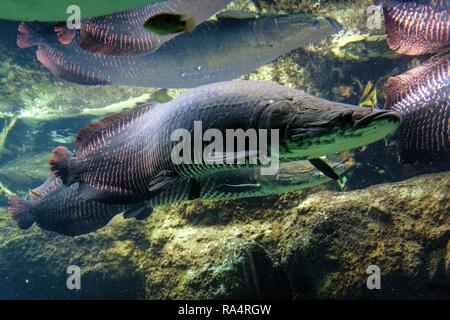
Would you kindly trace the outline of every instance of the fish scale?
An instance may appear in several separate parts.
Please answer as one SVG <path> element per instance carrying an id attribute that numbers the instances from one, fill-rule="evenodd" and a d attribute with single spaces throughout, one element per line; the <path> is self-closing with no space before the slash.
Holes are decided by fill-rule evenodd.
<path id="1" fill-rule="evenodd" d="M 278 57 L 293 50 L 325 39 L 339 30 L 336 23 L 328 19 L 305 14 L 276 16 L 242 19 L 222 18 L 217 21 L 205 22 L 192 32 L 183 34 L 166 43 L 157 51 L 148 55 L 126 56 L 108 56 L 90 53 L 82 49 L 77 44 L 62 45 L 51 30 L 38 30 L 34 32 L 29 29 L 40 29 L 32 24 L 22 24 L 19 30 L 18 44 L 22 47 L 39 45 L 37 53 L 39 61 L 57 76 L 67 81 L 89 85 L 124 85 L 146 87 L 175 88 L 191 88 L 210 83 L 234 79 L 274 60 Z M 73 64 L 76 68 L 65 68 Z M 30 40 L 29 32 L 33 34 Z M 260 39 L 264 39 L 263 46 Z"/>
<path id="2" fill-rule="evenodd" d="M 122 56 L 146 54 L 154 51 L 158 49 L 160 45 L 178 36 L 181 33 L 173 33 L 165 35 L 160 35 L 148 32 L 145 28 L 144 25 L 150 18 L 162 13 L 167 14 L 176 14 L 188 17 L 194 21 L 196 25 L 200 24 L 222 9 L 232 1 L 230 0 L 170 0 L 115 14 L 83 20 L 79 31 L 73 31 L 64 26 L 59 26 L 56 28 L 61 42 L 66 45 L 74 41 L 83 49 L 93 53 Z"/>
<path id="3" fill-rule="evenodd" d="M 387 42 L 391 48 L 401 54 L 412 55 L 418 55 L 434 53 L 450 45 L 450 0 L 441 0 L 413 1 L 395 0 L 393 1 L 376 1 L 383 3 L 383 7 L 385 19 L 385 28 L 387 36 Z"/>
<path id="4" fill-rule="evenodd" d="M 433 160 L 448 159 L 450 152 L 450 104 L 449 100 L 450 92 L 450 57 L 448 51 L 433 58 L 422 65 L 399 76 L 391 77 L 388 81 L 386 91 L 386 109 L 398 111 L 404 115 L 402 124 L 394 136 L 399 146 L 401 159 L 406 163 L 425 162 Z"/>

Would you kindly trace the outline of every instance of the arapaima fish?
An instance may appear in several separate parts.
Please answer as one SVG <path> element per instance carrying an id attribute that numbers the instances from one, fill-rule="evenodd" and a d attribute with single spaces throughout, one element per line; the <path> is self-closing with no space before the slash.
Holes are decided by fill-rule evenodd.
<path id="1" fill-rule="evenodd" d="M 387 42 L 392 49 L 401 54 L 410 55 L 420 55 L 436 52 L 450 45 L 450 0 L 417 0 L 413 1 L 399 0 L 387 0 L 383 1 L 375 1 L 375 3 L 382 3 L 385 19 L 385 31 L 387 35 Z"/>
<path id="2" fill-rule="evenodd" d="M 298 15 L 250 17 L 240 18 L 220 16 L 219 20 L 204 22 L 192 32 L 184 33 L 168 42 L 152 54 L 133 56 L 112 56 L 90 53 L 82 49 L 74 42 L 66 46 L 61 44 L 54 33 L 53 26 L 25 23 L 19 27 L 18 45 L 21 47 L 38 46 L 37 57 L 53 74 L 67 81 L 89 85 L 122 85 L 146 87 L 179 88 L 190 88 L 210 83 L 234 79 L 274 60 L 280 56 L 293 50 L 325 39 L 339 30 L 339 26 L 332 20 L 307 14 Z"/>
<path id="3" fill-rule="evenodd" d="M 399 148 L 401 160 L 406 163 L 425 162 L 444 160 L 448 160 L 450 155 L 450 57 L 449 52 L 444 52 L 421 65 L 401 75 L 389 78 L 385 94 L 386 98 L 385 109 L 394 110 L 403 115 L 403 123 L 395 134 L 395 139 Z"/>
<path id="4" fill-rule="evenodd" d="M 80 47 L 90 52 L 111 55 L 125 56 L 150 53 L 158 49 L 161 45 L 177 36 L 182 32 L 190 31 L 229 4 L 232 0 L 171 0 L 153 4 L 106 16 L 82 20 L 80 30 L 70 30 L 66 24 L 58 24 L 55 29 L 62 44 L 68 45 L 73 41 L 78 41 Z M 149 32 L 145 25 L 155 19 L 154 28 L 167 29 L 171 27 L 170 20 L 167 26 L 163 25 L 164 20 L 157 17 L 179 17 L 180 21 L 176 20 L 172 23 L 184 22 L 184 28 L 167 32 L 167 34 L 160 34 Z"/>
<path id="5" fill-rule="evenodd" d="M 21 229 L 28 229 L 35 223 L 42 229 L 70 236 L 76 236 L 96 231 L 109 223 L 117 215 L 123 212 L 125 218 L 135 218 L 139 220 L 147 218 L 155 208 L 189 200 L 189 180 L 181 179 L 149 201 L 140 205 L 123 205 L 107 204 L 85 199 L 78 194 L 78 183 L 66 188 L 60 179 L 52 176 L 44 184 L 30 192 L 27 200 L 14 196 L 9 196 L 9 213 Z M 279 171 L 276 175 L 262 175 L 258 169 L 241 169 L 210 175 L 200 180 L 202 188 L 200 194 L 201 199 L 214 201 L 219 200 L 231 200 L 249 197 L 258 197 L 296 191 L 324 183 L 332 180 L 305 161 L 282 164 Z M 345 161 L 340 163 L 332 163 L 331 167 L 339 174 L 343 174 L 349 167 L 349 163 Z"/>
<path id="6" fill-rule="evenodd" d="M 51 176 L 44 184 L 29 193 L 28 201 L 16 196 L 10 196 L 8 199 L 8 211 L 14 220 L 21 229 L 28 229 L 36 222 L 40 228 L 51 231 L 55 231 L 59 233 L 72 236 L 92 232 L 106 225 L 113 217 L 127 209 L 126 205 L 109 205 L 92 201 L 85 201 L 78 193 L 78 185 L 73 185 L 65 188 L 60 179 Z"/>
<path id="7" fill-rule="evenodd" d="M 232 164 L 225 160 L 247 158 L 247 155 L 260 155 L 261 145 L 218 154 L 214 157 L 224 160 L 221 164 L 202 159 L 197 163 L 186 161 L 175 164 L 171 154 L 178 143 L 172 140 L 171 135 L 176 131 L 182 130 L 195 134 L 195 123 L 202 123 L 202 131 L 215 130 L 225 136 L 227 130 L 275 130 L 282 133 L 279 139 L 281 163 L 309 159 L 317 163 L 317 158 L 368 144 L 383 138 L 399 126 L 401 118 L 396 112 L 357 107 L 316 98 L 298 90 L 271 83 L 247 81 L 231 81 L 203 86 L 190 91 L 165 104 L 146 105 L 105 118 L 82 129 L 76 140 L 76 154 L 72 155 L 70 151 L 63 147 L 56 148 L 50 161 L 52 172 L 61 178 L 66 185 L 80 182 L 79 190 L 85 198 L 110 203 L 136 203 L 149 200 L 181 178 L 189 178 L 191 182 L 191 198 L 198 196 L 198 178 L 213 173 L 249 166 L 261 166 L 261 162 L 256 163 Z M 192 159 L 197 156 L 193 150 L 185 153 Z"/>

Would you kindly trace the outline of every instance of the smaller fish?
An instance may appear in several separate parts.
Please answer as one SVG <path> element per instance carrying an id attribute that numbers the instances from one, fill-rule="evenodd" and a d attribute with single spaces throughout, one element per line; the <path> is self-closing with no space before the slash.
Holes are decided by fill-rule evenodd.
<path id="1" fill-rule="evenodd" d="M 35 189 L 29 191 L 29 195 L 36 199 L 38 199 L 42 197 L 42 196 L 39 191 L 38 191 Z"/>
<path id="2" fill-rule="evenodd" d="M 342 100 L 342 98 L 349 98 L 354 94 L 353 87 L 354 86 L 349 86 L 343 85 L 341 86 L 333 87 L 332 90 L 335 95 Z"/>
<path id="3" fill-rule="evenodd" d="M 369 81 L 365 87 L 364 86 L 363 92 L 358 105 L 362 107 L 369 107 L 373 109 L 377 107 L 378 103 L 377 96 L 377 89 L 375 85 L 370 81 Z"/>
<path id="4" fill-rule="evenodd" d="M 382 4 L 385 18 L 385 31 L 387 35 L 387 42 L 391 49 L 401 54 L 414 56 L 438 52 L 442 49 L 450 46 L 450 0 L 417 0 L 413 1 L 407 0 L 390 0 L 382 1 L 378 0 L 373 3 L 378 4 Z"/>
<path id="5" fill-rule="evenodd" d="M 450 153 L 450 52 L 446 52 L 434 57 L 420 66 L 413 69 L 401 75 L 389 78 L 387 84 L 385 92 L 385 109 L 397 111 L 403 115 L 403 123 L 394 135 L 394 139 L 398 147 L 401 160 L 405 163 L 448 161 Z"/>
<path id="6" fill-rule="evenodd" d="M 195 27 L 195 21 L 191 18 L 187 16 L 175 14 L 160 14 L 150 18 L 144 25 L 145 29 L 149 32 L 159 35 L 166 35 L 184 32 L 192 32 Z"/>

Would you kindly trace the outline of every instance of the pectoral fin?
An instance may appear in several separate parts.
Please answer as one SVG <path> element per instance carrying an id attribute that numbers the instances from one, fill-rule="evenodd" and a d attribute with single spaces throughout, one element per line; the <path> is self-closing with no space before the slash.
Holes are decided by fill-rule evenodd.
<path id="1" fill-rule="evenodd" d="M 129 219 L 134 218 L 139 221 L 144 220 L 150 216 L 153 211 L 153 208 L 144 205 L 144 206 L 139 207 L 125 212 L 123 216 L 124 216 L 125 219 Z"/>
<path id="2" fill-rule="evenodd" d="M 173 183 L 178 179 L 178 175 L 170 171 L 163 171 L 157 175 L 151 182 L 148 187 L 148 191 L 153 192 L 157 192 L 161 191 Z"/>
<path id="3" fill-rule="evenodd" d="M 312 165 L 317 169 L 327 176 L 331 178 L 331 179 L 338 180 L 340 179 L 340 177 L 334 170 L 330 165 L 323 160 L 319 158 L 315 158 L 317 159 L 311 159 L 309 160 Z"/>

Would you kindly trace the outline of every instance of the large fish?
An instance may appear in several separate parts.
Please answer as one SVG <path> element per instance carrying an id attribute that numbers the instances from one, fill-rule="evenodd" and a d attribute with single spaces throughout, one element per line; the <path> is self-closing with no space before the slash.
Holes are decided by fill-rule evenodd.
<path id="1" fill-rule="evenodd" d="M 70 30 L 66 24 L 60 24 L 55 29 L 61 42 L 66 45 L 70 44 L 76 38 L 82 48 L 90 52 L 111 55 L 129 55 L 150 53 L 158 49 L 161 45 L 177 36 L 182 32 L 190 31 L 229 4 L 232 0 L 171 0 L 160 3 L 154 4 L 111 15 L 83 20 L 79 30 Z M 167 30 L 166 34 L 158 34 L 147 30 L 152 28 L 158 30 Z"/>
<path id="2" fill-rule="evenodd" d="M 31 191 L 28 200 L 15 196 L 10 196 L 8 210 L 11 216 L 21 229 L 28 229 L 35 223 L 42 229 L 59 233 L 70 236 L 80 235 L 96 231 L 110 222 L 113 217 L 123 212 L 126 218 L 146 219 L 155 207 L 189 201 L 189 181 L 185 179 L 178 181 L 145 204 L 138 206 L 106 204 L 84 199 L 78 194 L 78 183 L 66 188 L 60 179 L 51 176 L 43 185 Z M 201 199 L 214 201 L 219 200 L 232 200 L 241 198 L 265 196 L 295 191 L 325 183 L 332 180 L 305 161 L 282 164 L 279 171 L 276 175 L 267 176 L 261 175 L 260 170 L 251 168 L 213 174 L 201 179 Z M 343 174 L 351 165 L 345 161 L 340 163 L 332 163 L 331 165 L 336 172 Z"/>
<path id="3" fill-rule="evenodd" d="M 385 94 L 386 98 L 385 109 L 394 110 L 402 114 L 404 121 L 394 136 L 398 146 L 401 159 L 404 163 L 424 162 L 448 160 L 450 155 L 450 57 L 449 52 L 444 52 L 425 63 L 399 76 L 391 77 L 388 81 Z"/>
<path id="4" fill-rule="evenodd" d="M 382 3 L 385 17 L 385 30 L 389 46 L 398 53 L 408 55 L 419 55 L 436 52 L 450 45 L 450 0 L 385 0 L 381 1 L 379 0 L 374 3 Z"/>
<path id="5" fill-rule="evenodd" d="M 117 114 L 83 128 L 76 139 L 76 156 L 63 147 L 56 148 L 50 161 L 52 172 L 61 178 L 67 186 L 80 181 L 80 192 L 88 199 L 111 203 L 134 203 L 148 200 L 181 177 L 191 178 L 193 198 L 198 192 L 198 185 L 195 179 L 208 174 L 233 169 L 242 164 L 230 164 L 229 159 L 246 159 L 253 155 L 264 156 L 262 145 L 230 150 L 224 144 L 222 154 L 214 152 L 214 157 L 201 159 L 194 163 L 186 161 L 176 164 L 171 154 L 179 143 L 172 141 L 174 132 L 183 130 L 195 135 L 195 122 L 201 123 L 200 131 L 205 132 L 210 128 L 226 137 L 227 130 L 267 130 L 280 133 L 279 142 L 281 163 L 309 159 L 317 163 L 317 158 L 368 144 L 383 138 L 399 126 L 401 119 L 396 112 L 351 106 L 316 98 L 298 90 L 271 83 L 247 81 L 232 81 L 208 85 L 191 90 L 167 103 L 142 106 L 136 109 Z M 198 159 L 197 149 L 185 152 L 188 159 Z M 260 166 L 262 162 L 247 164 L 251 166 Z M 212 163 L 222 160 L 224 164 Z M 198 145 L 203 142 L 194 139 Z M 263 143 L 270 144 L 269 139 Z"/>
<path id="6" fill-rule="evenodd" d="M 283 16 L 269 16 L 249 18 L 220 17 L 218 21 L 205 22 L 192 32 L 182 34 L 166 43 L 153 54 L 123 57 L 88 53 L 74 43 L 64 47 L 58 40 L 52 26 L 24 23 L 19 28 L 18 45 L 21 47 L 38 46 L 37 55 L 39 61 L 58 77 L 71 82 L 94 85 L 124 85 L 148 87 L 181 88 L 190 88 L 205 84 L 234 79 L 274 60 L 278 57 L 292 50 L 324 39 L 339 30 L 338 24 L 328 19 L 306 14 Z"/>

